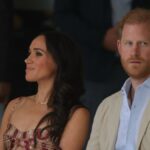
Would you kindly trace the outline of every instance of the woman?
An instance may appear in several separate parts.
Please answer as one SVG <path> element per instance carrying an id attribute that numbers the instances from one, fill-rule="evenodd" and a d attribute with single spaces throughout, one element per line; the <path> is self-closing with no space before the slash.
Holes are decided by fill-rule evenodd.
<path id="1" fill-rule="evenodd" d="M 40 34 L 31 42 L 29 49 L 29 56 L 25 59 L 26 67 L 26 72 L 25 77 L 27 81 L 32 82 L 37 82 L 38 85 L 37 92 L 35 95 L 24 97 L 20 97 L 13 100 L 9 103 L 4 114 L 3 120 L 2 120 L 0 137 L 1 139 L 0 146 L 0 150 L 6 149 L 9 150 L 27 150 L 31 149 L 42 150 L 81 150 L 84 144 L 88 131 L 89 118 L 89 114 L 88 110 L 81 105 L 78 100 L 83 93 L 83 85 L 82 78 L 81 61 L 78 48 L 72 40 L 62 33 L 56 31 L 52 31 L 52 32 Z"/>

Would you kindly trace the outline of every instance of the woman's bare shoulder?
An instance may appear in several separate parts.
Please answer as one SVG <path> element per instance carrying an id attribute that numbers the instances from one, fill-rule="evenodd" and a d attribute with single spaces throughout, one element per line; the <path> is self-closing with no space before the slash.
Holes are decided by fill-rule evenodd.
<path id="1" fill-rule="evenodd" d="M 27 100 L 32 98 L 32 96 L 22 96 L 20 97 L 15 98 L 11 100 L 10 100 L 6 108 L 7 111 L 14 111 L 17 107 L 21 105 Z"/>
<path id="2" fill-rule="evenodd" d="M 81 115 L 85 116 L 90 114 L 88 109 L 84 107 L 80 107 L 76 109 L 75 109 L 72 115 L 80 115 L 83 116 Z"/>
<path id="3" fill-rule="evenodd" d="M 5 109 L 1 124 L 1 129 L 2 131 L 0 132 L 4 132 L 6 130 L 9 123 L 14 110 L 15 110 L 17 106 L 18 106 L 20 102 L 20 98 L 19 97 L 11 100 L 10 100 L 8 104 L 7 105 L 6 109 Z"/>
<path id="4" fill-rule="evenodd" d="M 72 108 L 74 109 L 72 110 L 70 119 L 78 117 L 77 118 L 89 117 L 90 115 L 90 113 L 88 109 L 84 107 L 74 107 L 76 108 Z"/>
<path id="5" fill-rule="evenodd" d="M 90 114 L 89 110 L 83 107 L 79 107 L 77 108 L 73 111 L 67 124 L 66 128 L 75 127 L 76 126 L 77 128 L 77 125 L 80 129 L 81 126 L 88 126 L 90 118 Z M 80 123 L 80 127 L 79 125 Z"/>
<path id="6" fill-rule="evenodd" d="M 33 99 L 34 95 L 30 95 L 32 96 L 22 96 L 15 98 L 11 100 L 10 101 L 8 104 L 9 105 L 13 105 L 24 102 L 27 100 Z"/>
<path id="7" fill-rule="evenodd" d="M 87 109 L 83 107 L 78 107 L 80 108 L 75 109 L 70 118 L 70 119 L 67 124 L 64 131 L 63 135 L 61 139 L 60 145 L 62 149 L 66 149 L 67 150 L 72 149 L 76 149 L 80 150 L 82 149 L 88 134 L 89 130 L 90 113 L 89 113 L 88 109 Z"/>
<path id="8" fill-rule="evenodd" d="M 21 96 L 22 97 L 13 98 L 15 99 L 10 100 L 6 107 L 5 111 L 4 112 L 3 119 L 1 120 L 5 120 L 8 121 L 12 115 L 15 110 L 17 110 L 17 108 L 18 108 L 24 104 L 26 100 L 30 98 L 30 95 L 29 97 L 25 97 Z"/>
<path id="9" fill-rule="evenodd" d="M 8 104 L 6 109 L 11 111 L 12 110 L 23 101 L 22 97 L 17 97 L 17 98 L 10 100 Z"/>

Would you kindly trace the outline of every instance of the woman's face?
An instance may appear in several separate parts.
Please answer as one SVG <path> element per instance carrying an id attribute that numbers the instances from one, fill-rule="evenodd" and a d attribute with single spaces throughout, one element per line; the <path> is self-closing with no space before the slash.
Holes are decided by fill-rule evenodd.
<path id="1" fill-rule="evenodd" d="M 54 60 L 48 51 L 46 46 L 45 37 L 44 35 L 39 35 L 41 36 L 38 36 L 34 39 L 33 40 L 30 45 L 29 50 L 29 56 L 25 59 L 26 67 L 25 73 L 25 77 L 27 81 L 36 82 L 34 81 L 38 82 L 46 80 L 46 81 L 49 80 L 54 79 L 56 74 L 57 68 L 57 66 Z"/>

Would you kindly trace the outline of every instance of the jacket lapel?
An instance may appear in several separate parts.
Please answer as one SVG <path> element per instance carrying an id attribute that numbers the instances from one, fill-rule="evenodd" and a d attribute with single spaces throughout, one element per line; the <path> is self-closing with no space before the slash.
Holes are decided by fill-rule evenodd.
<path id="1" fill-rule="evenodd" d="M 122 104 L 122 98 L 121 93 L 118 93 L 118 96 L 116 98 L 117 103 L 114 103 L 113 108 L 111 109 L 113 109 L 110 120 L 110 132 L 109 130 L 110 136 L 109 136 L 110 138 L 110 149 L 113 150 L 115 149 L 115 145 L 117 137 L 118 130 L 120 117 L 120 113 Z"/>
<path id="2" fill-rule="evenodd" d="M 137 143 L 137 149 L 139 149 L 140 144 L 143 137 L 148 124 L 149 124 L 150 120 L 150 100 L 148 104 L 148 105 L 143 115 L 144 116 L 142 120 L 141 119 L 141 123 L 138 136 Z"/>

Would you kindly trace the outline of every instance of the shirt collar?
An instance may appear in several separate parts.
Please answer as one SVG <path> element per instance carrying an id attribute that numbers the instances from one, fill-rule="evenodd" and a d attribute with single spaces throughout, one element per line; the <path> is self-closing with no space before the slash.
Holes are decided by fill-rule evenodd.
<path id="1" fill-rule="evenodd" d="M 144 81 L 140 86 L 141 87 L 142 86 L 150 88 L 150 77 Z"/>
<path id="2" fill-rule="evenodd" d="M 130 76 L 125 82 L 122 87 L 121 90 L 122 93 L 127 95 L 128 91 L 129 92 L 131 84 L 131 81 Z M 150 88 L 150 77 L 147 79 L 140 85 L 139 85 L 138 89 L 140 87 L 145 87 Z"/>
<path id="3" fill-rule="evenodd" d="M 121 91 L 122 93 L 127 95 L 127 94 L 129 91 L 131 84 L 131 80 L 132 79 L 128 78 L 123 85 L 121 89 Z"/>

